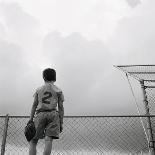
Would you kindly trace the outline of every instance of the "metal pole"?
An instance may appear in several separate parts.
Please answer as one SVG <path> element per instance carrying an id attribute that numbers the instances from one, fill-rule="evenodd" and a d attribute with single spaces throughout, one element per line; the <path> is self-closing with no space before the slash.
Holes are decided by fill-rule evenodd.
<path id="1" fill-rule="evenodd" d="M 150 155 L 155 155 L 155 148 L 153 138 L 153 134 L 152 130 L 150 117 L 146 117 L 147 121 L 147 127 L 149 142 L 149 149 Z M 147 96 L 144 84 L 144 80 L 141 80 L 140 82 L 142 90 L 143 95 L 143 99 L 146 115 L 147 116 L 151 115 L 150 114 L 149 111 L 149 107 L 147 99 Z"/>
<path id="2" fill-rule="evenodd" d="M 4 128 L 3 132 L 3 136 L 1 148 L 1 155 L 4 155 L 5 151 L 6 140 L 7 136 L 8 124 L 9 120 L 9 116 L 7 113 L 5 120 Z"/>

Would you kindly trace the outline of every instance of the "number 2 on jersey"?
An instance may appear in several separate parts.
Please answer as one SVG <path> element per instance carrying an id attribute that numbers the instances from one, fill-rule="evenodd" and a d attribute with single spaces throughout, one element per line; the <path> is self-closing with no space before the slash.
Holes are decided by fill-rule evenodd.
<path id="1" fill-rule="evenodd" d="M 50 92 L 44 92 L 44 97 L 42 99 L 42 103 L 49 104 L 50 104 L 50 101 L 47 99 L 50 99 L 52 97 L 52 93 Z"/>

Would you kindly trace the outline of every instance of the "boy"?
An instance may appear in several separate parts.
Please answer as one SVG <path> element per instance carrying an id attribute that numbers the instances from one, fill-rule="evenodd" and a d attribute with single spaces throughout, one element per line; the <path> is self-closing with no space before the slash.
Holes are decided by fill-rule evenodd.
<path id="1" fill-rule="evenodd" d="M 31 111 L 30 120 L 28 121 L 33 121 L 34 114 L 35 116 L 34 120 L 36 131 L 36 133 L 34 137 L 30 142 L 29 153 L 29 155 L 36 155 L 36 149 L 37 143 L 39 139 L 45 138 L 45 146 L 44 150 L 43 155 L 50 155 L 52 148 L 52 143 L 53 139 L 59 139 L 59 133 L 62 132 L 63 128 L 63 122 L 64 110 L 63 105 L 64 97 L 62 92 L 54 83 L 56 80 L 56 72 L 54 69 L 48 68 L 43 71 L 43 78 L 45 82 L 45 84 L 36 90 L 36 91 L 34 95 L 34 100 L 33 105 Z M 58 106 L 58 112 L 57 109 L 57 104 Z"/>

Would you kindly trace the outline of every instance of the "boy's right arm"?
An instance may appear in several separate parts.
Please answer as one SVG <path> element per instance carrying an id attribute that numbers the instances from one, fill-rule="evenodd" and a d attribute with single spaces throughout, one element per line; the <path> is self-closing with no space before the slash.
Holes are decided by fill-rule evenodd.
<path id="1" fill-rule="evenodd" d="M 37 92 L 34 96 L 34 101 L 31 109 L 30 120 L 31 121 L 33 121 L 33 119 L 36 109 L 38 105 L 38 97 Z"/>

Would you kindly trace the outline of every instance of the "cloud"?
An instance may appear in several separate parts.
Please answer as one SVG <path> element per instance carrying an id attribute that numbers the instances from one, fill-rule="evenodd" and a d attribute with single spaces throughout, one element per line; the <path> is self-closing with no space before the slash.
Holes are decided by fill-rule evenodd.
<path id="1" fill-rule="evenodd" d="M 128 4 L 132 7 L 134 8 L 135 7 L 139 5 L 140 3 L 141 5 L 141 0 L 127 0 Z"/>
<path id="2" fill-rule="evenodd" d="M 12 4 L 4 3 L 0 3 L 1 12 L 0 19 L 1 23 L 0 24 L 0 34 L 2 34 L 0 38 L 0 67 L 1 71 L 0 84 L 1 84 L 0 89 L 1 93 L 0 98 L 0 111 L 2 115 L 7 113 L 12 114 L 27 114 L 31 104 L 32 104 L 32 96 L 35 89 L 34 86 L 37 82 L 32 79 L 39 74 L 39 68 L 36 61 L 39 56 L 34 57 L 38 51 L 38 56 L 39 54 L 40 50 L 37 49 L 41 47 L 38 44 L 40 43 L 37 34 L 36 36 L 37 29 L 36 20 L 32 17 L 23 11 L 21 7 L 16 3 L 10 3 Z"/>
<path id="3" fill-rule="evenodd" d="M 15 3 L 9 3 L 1 2 L 0 5 L 1 11 L 1 15 L 0 17 L 4 19 L 7 26 L 9 30 L 11 29 L 13 30 L 11 31 L 18 32 L 22 33 L 21 35 L 22 37 L 23 32 L 25 35 L 28 31 L 30 34 L 30 32 L 34 33 L 37 30 L 36 27 L 38 23 L 37 20 L 23 10 L 19 4 L 14 2 Z"/>
<path id="4" fill-rule="evenodd" d="M 120 22 L 116 30 L 115 34 L 111 37 L 111 41 L 109 41 L 109 48 L 111 48 L 113 53 L 114 53 L 118 63 L 121 64 L 129 63 L 132 64 L 139 64 L 137 63 L 144 64 L 149 64 L 154 63 L 154 58 L 153 60 L 154 55 L 155 43 L 154 45 L 155 37 L 155 33 L 154 29 L 155 25 L 155 19 L 153 18 L 154 10 L 154 1 L 148 2 L 143 3 L 138 7 L 133 12 L 132 16 L 127 18 L 123 18 Z"/>
<path id="5" fill-rule="evenodd" d="M 4 39 L 6 36 L 6 32 L 5 27 L 1 21 L 0 24 L 0 39 Z"/>
<path id="6" fill-rule="evenodd" d="M 0 71 L 1 69 L 0 86 L 1 95 L 0 99 L 1 107 L 0 109 L 2 114 L 5 111 L 10 112 L 8 111 L 16 108 L 14 106 L 16 102 L 16 104 L 20 104 L 19 99 L 22 94 L 21 91 L 21 89 L 23 86 L 21 82 L 22 81 L 24 76 L 25 76 L 25 72 L 27 72 L 27 68 L 28 69 L 26 64 L 24 64 L 24 58 L 22 55 L 22 51 L 20 47 L 14 44 L 9 43 L 4 41 L 0 41 Z"/>
<path id="7" fill-rule="evenodd" d="M 1 90 L 0 99 L 0 114 L 4 114 L 8 113 L 14 115 L 24 115 L 29 113 L 32 103 L 33 98 L 33 94 L 35 90 L 35 88 L 38 83 L 36 83 L 40 80 L 36 81 L 37 77 L 39 73 L 39 69 L 35 67 L 33 68 L 31 67 L 25 58 L 23 53 L 23 49 L 19 46 L 15 44 L 4 41 L 0 41 L 0 68 L 1 72 L 0 81 L 0 92 Z"/>
<path id="8" fill-rule="evenodd" d="M 14 81 L 9 81 L 9 76 L 9 72 L 5 73 L 5 69 L 3 70 L 4 74 L 3 78 L 1 78 L 2 88 L 4 80 L 9 82 L 11 87 L 16 89 L 12 94 L 13 101 L 11 98 L 6 98 L 9 85 L 3 90 L 5 90 L 2 96 L 2 102 L 7 103 L 3 107 L 5 113 L 7 112 L 15 114 L 28 114 L 31 107 L 33 98 L 32 97 L 35 88 L 43 84 L 42 74 L 42 70 L 46 67 L 52 67 L 57 69 L 57 80 L 58 86 L 63 89 L 65 95 L 66 101 L 65 103 L 66 115 L 80 115 L 120 114 L 133 112 L 133 106 L 129 103 L 133 100 L 130 97 L 126 81 L 118 75 L 118 78 L 113 66 L 120 55 L 123 61 L 123 57 L 120 52 L 118 55 L 111 49 L 116 46 L 113 42 L 109 48 L 103 41 L 97 39 L 92 41 L 88 40 L 85 36 L 80 33 L 72 33 L 64 37 L 61 32 L 57 31 L 49 33 L 45 36 L 41 36 L 38 31 L 39 25 L 38 21 L 32 16 L 27 13 L 16 3 L 11 4 L 5 3 L 1 3 L 0 7 L 2 12 L 1 16 L 2 18 L 2 24 L 5 28 L 5 40 L 1 40 L 1 55 L 4 61 L 6 59 L 5 64 L 3 61 L 2 66 L 6 65 L 5 67 L 7 71 L 11 64 L 11 71 Z M 15 109 L 20 106 L 20 112 Z M 10 102 L 14 108 L 8 109 L 11 105 Z M 11 89 L 8 92 L 11 93 Z"/>
<path id="9" fill-rule="evenodd" d="M 0 7 L 1 13 L 0 18 L 5 27 L 6 33 L 6 37 L 5 39 L 13 43 L 17 44 L 23 48 L 25 52 L 25 57 L 29 56 L 29 57 L 33 55 L 34 54 L 39 53 L 41 48 L 40 47 L 40 37 L 41 39 L 39 32 L 39 22 L 32 16 L 23 10 L 23 8 L 17 3 L 10 3 L 2 2 L 0 3 Z"/>
<path id="10" fill-rule="evenodd" d="M 51 66 L 53 65 L 57 70 L 58 80 L 64 91 L 66 99 L 66 105 L 65 105 L 67 113 L 75 115 L 79 113 L 88 115 L 89 114 L 96 114 L 103 113 L 101 114 L 118 113 L 116 112 L 122 105 L 121 100 L 126 100 L 125 95 L 125 91 L 118 89 L 117 82 L 119 81 L 116 77 L 112 71 L 113 58 L 111 54 L 104 44 L 104 43 L 98 40 L 94 41 L 89 41 L 78 33 L 74 33 L 66 37 L 62 37 L 60 33 L 54 32 L 55 33 L 48 34 L 45 38 L 44 44 L 45 50 L 45 54 L 48 58 L 50 64 L 51 61 Z M 123 103 L 123 108 L 126 104 Z M 122 99 L 122 93 L 124 97 Z M 130 108 L 126 109 L 129 110 Z"/>
<path id="11" fill-rule="evenodd" d="M 124 18 L 120 21 L 115 33 L 111 38 L 111 39 L 108 44 L 109 50 L 113 53 L 114 59 L 115 57 L 114 63 L 118 65 L 141 64 L 154 64 L 154 59 L 155 55 L 154 50 L 155 50 L 155 46 L 154 41 L 155 43 L 155 33 L 154 29 L 155 25 L 155 20 L 153 16 L 155 12 L 154 10 L 155 2 L 153 1 L 145 1 L 140 5 L 136 8 L 134 10 L 131 16 L 127 18 Z M 140 107 L 143 107 L 143 103 L 139 102 Z M 142 96 L 137 95 L 139 96 L 137 97 L 142 100 Z M 135 87 L 135 84 L 133 83 L 132 87 Z M 142 90 L 138 89 L 139 93 Z M 148 70 L 150 69 L 149 67 Z"/>
<path id="12" fill-rule="evenodd" d="M 16 0 L 24 9 L 39 20 L 42 27 L 42 31 L 47 32 L 55 31 L 55 30 L 60 32 L 65 36 L 69 35 L 75 32 L 77 32 L 81 34 L 87 38 L 88 39 L 92 40 L 96 39 L 107 40 L 112 33 L 121 17 L 127 16 L 128 14 L 131 10 L 131 8 L 125 0 L 84 0 L 86 1 L 81 0 L 75 1 L 77 0 L 65 0 L 67 1 L 59 0 L 52 0 L 54 1 L 46 0 L 42 0 L 38 1 L 38 0 L 31 1 L 27 0 L 27 1 Z"/>

